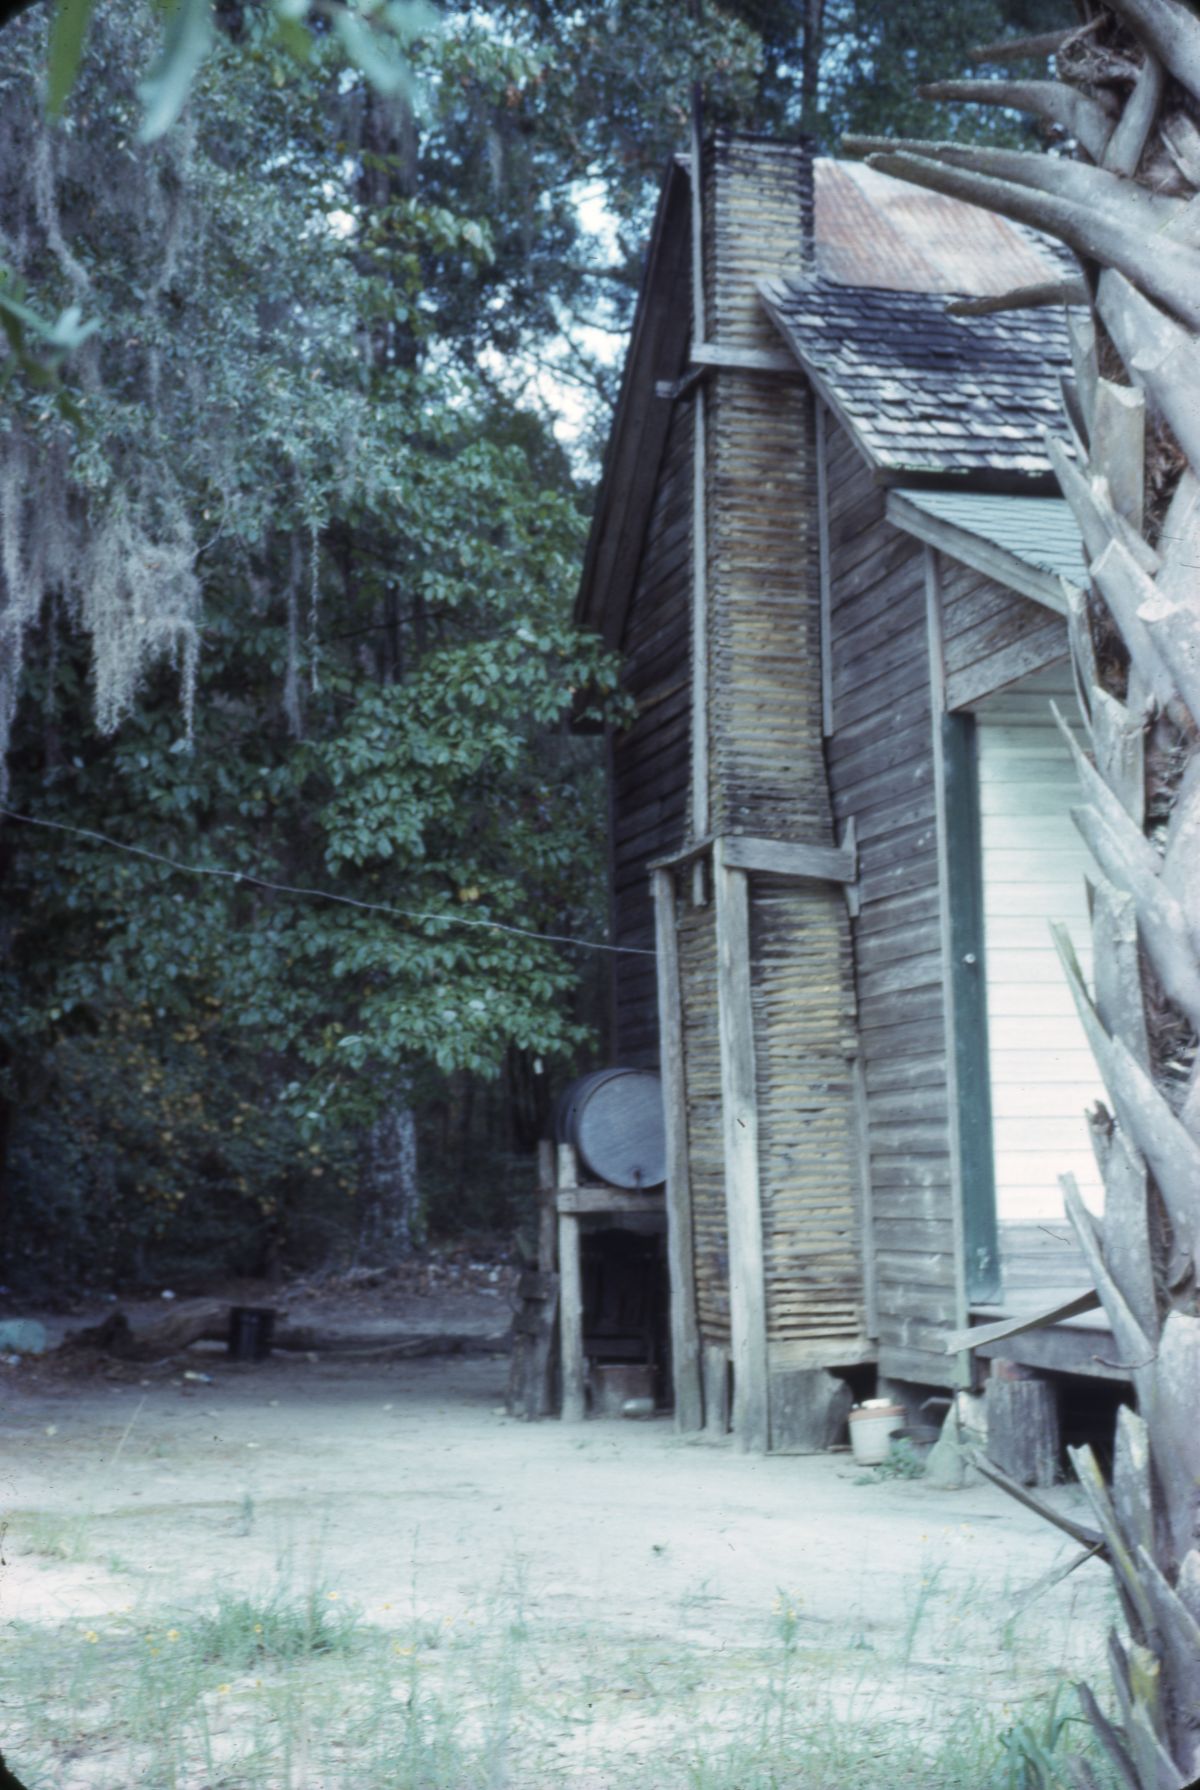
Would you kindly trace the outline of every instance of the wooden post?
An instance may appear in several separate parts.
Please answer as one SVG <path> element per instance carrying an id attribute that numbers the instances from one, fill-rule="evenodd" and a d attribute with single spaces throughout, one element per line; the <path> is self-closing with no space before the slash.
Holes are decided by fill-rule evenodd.
<path id="1" fill-rule="evenodd" d="M 860 1252 L 863 1276 L 864 1324 L 866 1337 L 877 1338 L 879 1333 L 877 1277 L 875 1254 L 874 1209 L 869 1140 L 867 1091 L 862 1056 L 858 1055 L 851 1062 L 851 1074 L 853 1087 Z"/>
<path id="2" fill-rule="evenodd" d="M 693 564 L 692 619 L 691 738 L 691 815 L 693 839 L 702 837 L 709 829 L 708 652 L 707 539 L 706 473 L 706 412 L 703 386 L 697 387 L 692 407 L 694 427 L 692 556 Z"/>
<path id="3" fill-rule="evenodd" d="M 693 403 L 692 636 L 691 743 L 691 818 L 693 839 L 707 834 L 709 824 L 707 578 L 706 407 L 704 384 L 696 385 Z M 707 340 L 704 276 L 703 211 L 703 157 L 701 97 L 698 85 L 692 95 L 690 152 L 692 348 Z"/>
<path id="4" fill-rule="evenodd" d="M 554 1141 L 547 1139 L 539 1141 L 537 1148 L 537 1162 L 538 1244 L 537 1263 L 539 1272 L 544 1274 L 557 1272 L 557 1228 L 555 1202 L 556 1168 Z"/>
<path id="5" fill-rule="evenodd" d="M 1057 1391 L 1052 1381 L 1016 1364 L 994 1360 L 986 1387 L 987 1457 L 1020 1485 L 1052 1486 L 1059 1480 L 1061 1443 Z"/>
<path id="6" fill-rule="evenodd" d="M 726 866 L 723 841 L 718 838 L 712 846 L 716 925 L 718 1014 L 727 1213 L 733 1374 L 733 1430 L 743 1448 L 765 1451 L 769 1443 L 768 1374 L 762 1221 L 759 1178 L 756 1073 L 751 1002 L 748 878 L 746 872 Z"/>
<path id="7" fill-rule="evenodd" d="M 683 1022 L 675 915 L 675 877 L 670 870 L 656 870 L 651 874 L 655 910 L 658 1010 L 666 1147 L 666 1207 L 675 1428 L 683 1434 L 699 1430 L 704 1420 L 696 1307 L 690 1179 L 688 1153 L 685 1067 L 683 1053 Z"/>
<path id="8" fill-rule="evenodd" d="M 936 820 L 940 934 L 946 1061 L 955 1276 L 954 1295 L 955 1328 L 967 1327 L 966 1263 L 963 1224 L 960 1123 L 955 1046 L 955 1024 L 951 961 L 952 949 L 949 885 L 950 874 L 945 795 L 945 775 L 942 722 L 946 711 L 945 668 L 940 577 L 936 550 L 927 545 L 924 551 L 927 638 L 929 661 L 930 716 Z M 969 1385 L 971 1368 L 964 1356 L 958 1356 L 951 1367 L 955 1383 Z"/>
<path id="9" fill-rule="evenodd" d="M 562 1383 L 562 1420 L 568 1422 L 581 1422 L 585 1415 L 583 1332 L 583 1302 L 580 1245 L 580 1221 L 577 1215 L 560 1211 L 558 1215 L 558 1244 L 560 1280 L 560 1316 Z M 558 1149 L 558 1189 L 573 1189 L 578 1185 L 575 1152 L 570 1144 L 559 1144 Z"/>

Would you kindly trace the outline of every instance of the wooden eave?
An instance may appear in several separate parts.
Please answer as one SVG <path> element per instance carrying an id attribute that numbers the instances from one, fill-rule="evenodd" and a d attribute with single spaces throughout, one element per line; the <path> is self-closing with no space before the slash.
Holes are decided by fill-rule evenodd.
<path id="1" fill-rule="evenodd" d="M 1069 613 L 1068 597 L 1076 588 L 1067 579 L 1053 572 L 1036 567 L 998 543 L 943 518 L 933 516 L 907 499 L 901 491 L 893 489 L 887 494 L 886 515 L 896 527 L 1010 589 L 1064 617 Z"/>
<path id="2" fill-rule="evenodd" d="M 671 401 L 658 393 L 659 384 L 673 385 L 685 369 L 691 321 L 690 288 L 690 180 L 681 158 L 673 157 L 667 168 L 647 257 L 617 407 L 607 449 L 574 612 L 577 624 L 601 635 L 609 649 L 620 649 L 672 414 Z"/>

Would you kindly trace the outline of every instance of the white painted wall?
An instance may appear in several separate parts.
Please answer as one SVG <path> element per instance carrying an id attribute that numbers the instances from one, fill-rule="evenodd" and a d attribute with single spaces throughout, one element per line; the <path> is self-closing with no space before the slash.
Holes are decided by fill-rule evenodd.
<path id="1" fill-rule="evenodd" d="M 1059 1174 L 1073 1171 L 1089 1204 L 1099 1211 L 1103 1196 L 1082 1113 L 1103 1091 L 1049 933 L 1049 920 L 1066 922 L 1090 982 L 1091 946 L 1084 882 L 1091 861 L 1069 815 L 1080 799 L 1072 760 L 1048 710 L 1051 697 L 1072 721 L 1078 718 L 1068 667 L 1037 674 L 976 705 L 983 872 L 986 975 L 998 1217 L 1000 1221 L 1063 1220 Z"/>

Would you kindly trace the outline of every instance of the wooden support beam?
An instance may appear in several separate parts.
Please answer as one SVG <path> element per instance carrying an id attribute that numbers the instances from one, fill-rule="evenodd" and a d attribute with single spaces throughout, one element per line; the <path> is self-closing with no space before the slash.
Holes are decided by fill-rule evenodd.
<path id="1" fill-rule="evenodd" d="M 868 1123 L 868 1104 L 865 1074 L 861 1056 L 855 1056 L 851 1065 L 854 1109 L 855 1149 L 857 1168 L 856 1184 L 860 1243 L 860 1256 L 862 1264 L 865 1329 L 868 1338 L 878 1338 L 879 1330 L 876 1263 L 875 1254 L 873 1189 L 871 1174 Z"/>
<path id="2" fill-rule="evenodd" d="M 827 737 L 834 732 L 834 712 L 832 670 L 832 592 L 828 486 L 828 474 L 826 462 L 827 440 L 827 407 L 817 395 L 814 399 L 817 501 L 819 580 L 819 621 L 823 732 Z"/>
<path id="3" fill-rule="evenodd" d="M 651 1192 L 624 1191 L 605 1185 L 584 1186 L 559 1190 L 556 1197 L 556 1210 L 560 1217 L 564 1214 L 575 1217 L 659 1213 L 664 1212 L 664 1202 L 661 1195 Z"/>
<path id="4" fill-rule="evenodd" d="M 693 343 L 689 358 L 692 366 L 726 370 L 764 373 L 804 380 L 805 374 L 793 356 L 785 350 L 778 351 L 740 348 L 703 341 Z"/>
<path id="5" fill-rule="evenodd" d="M 850 884 L 857 879 L 856 853 L 853 848 L 809 845 L 737 835 L 724 835 L 720 841 L 727 867 L 783 877 Z"/>
<path id="6" fill-rule="evenodd" d="M 769 1443 L 768 1378 L 763 1238 L 759 1177 L 756 1072 L 750 981 L 749 895 L 746 871 L 726 863 L 726 839 L 717 839 L 712 849 L 716 923 L 718 1015 L 728 1239 L 732 1358 L 734 1378 L 733 1429 L 742 1448 L 765 1451 Z"/>
<path id="7" fill-rule="evenodd" d="M 975 1349 L 1060 1322 L 1069 1317 L 1084 1315 L 1100 1308 L 1102 1303 L 1095 1289 L 1088 1289 L 1065 1300 L 1061 1300 L 1034 1313 L 985 1325 L 975 1325 L 950 1333 L 946 1340 L 946 1353 L 956 1353 Z"/>
<path id="8" fill-rule="evenodd" d="M 708 637 L 706 396 L 702 387 L 696 391 L 693 413 L 694 444 L 693 448 L 692 617 L 691 740 L 691 834 L 699 839 L 709 831 L 709 776 L 708 699 L 709 672 Z"/>
<path id="9" fill-rule="evenodd" d="M 671 871 L 659 870 L 652 874 L 656 935 L 657 992 L 667 1169 L 666 1190 L 667 1238 L 675 1425 L 679 1433 L 699 1431 L 704 1417 L 696 1297 L 686 1101 L 686 1075 L 683 1048 L 683 1019 L 675 913 L 675 879 Z"/>
<path id="10" fill-rule="evenodd" d="M 560 1269 L 560 1324 L 562 1380 L 562 1421 L 582 1422 L 585 1415 L 585 1367 L 583 1349 L 583 1304 L 579 1217 L 560 1208 L 558 1218 L 558 1249 Z M 558 1199 L 577 1186 L 577 1170 L 574 1150 L 568 1143 L 558 1147 Z"/>
<path id="11" fill-rule="evenodd" d="M 946 682 L 941 587 L 937 554 L 931 545 L 925 547 L 925 586 L 934 790 L 936 819 L 940 933 L 952 1200 L 956 1328 L 966 1328 L 968 1310 L 964 1235 L 959 1100 L 955 1061 L 955 1030 L 951 967 L 953 947 L 949 897 L 950 870 L 945 793 L 945 769 L 943 747 L 943 719 L 946 712 Z M 959 1357 L 957 1382 L 967 1384 L 970 1378 L 970 1364 Z"/>

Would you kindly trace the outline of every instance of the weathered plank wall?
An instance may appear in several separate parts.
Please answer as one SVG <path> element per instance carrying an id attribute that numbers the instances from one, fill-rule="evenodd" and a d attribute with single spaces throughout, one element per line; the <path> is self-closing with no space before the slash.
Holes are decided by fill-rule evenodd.
<path id="1" fill-rule="evenodd" d="M 638 716 L 632 727 L 614 738 L 612 757 L 612 937 L 619 945 L 654 948 L 654 922 L 647 863 L 676 849 L 684 838 L 689 784 L 692 411 L 688 404 L 676 404 L 621 648 L 623 659 L 622 684 L 637 700 Z M 636 1066 L 656 1067 L 658 1052 L 654 958 L 649 957 L 616 957 L 613 1060 Z"/>
<path id="2" fill-rule="evenodd" d="M 956 1321 L 956 1231 L 951 1167 L 923 548 L 886 522 L 883 495 L 845 431 L 831 422 L 826 431 L 833 727 L 827 750 L 834 811 L 841 823 L 853 815 L 858 830 L 861 909 L 855 925 L 859 1035 L 864 1067 L 881 1372 L 937 1385 L 952 1379 L 942 1335 Z"/>
<path id="3" fill-rule="evenodd" d="M 751 883 L 751 981 L 755 1054 L 758 1076 L 758 1128 L 768 1346 L 777 1352 L 785 1344 L 862 1335 L 862 1275 L 853 1188 L 856 1143 L 850 1058 L 855 1046 L 848 994 L 851 978 L 845 904 L 840 892 L 822 885 L 758 876 Z"/>
<path id="4" fill-rule="evenodd" d="M 698 1336 L 701 1346 L 730 1344 L 729 1268 L 722 1113 L 722 1095 L 716 981 L 716 941 L 714 905 L 693 906 L 690 899 L 691 875 L 686 873 L 677 879 L 676 915 L 683 1030 L 689 1165 Z"/>

